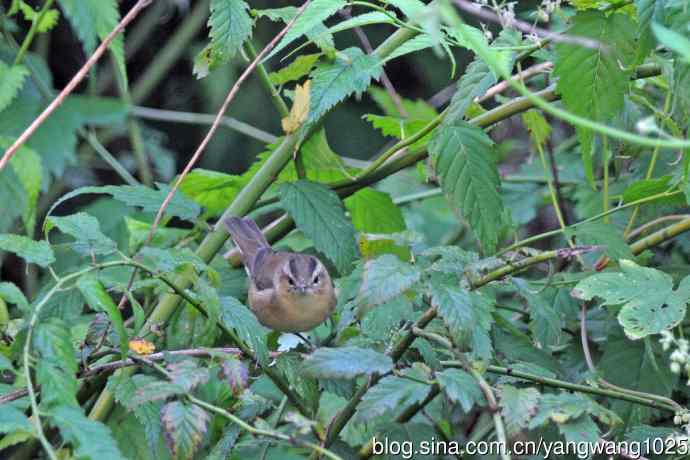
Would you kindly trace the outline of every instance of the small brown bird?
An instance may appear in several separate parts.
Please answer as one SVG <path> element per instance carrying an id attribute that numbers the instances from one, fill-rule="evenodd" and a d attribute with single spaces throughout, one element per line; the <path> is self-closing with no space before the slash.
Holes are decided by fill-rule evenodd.
<path id="1" fill-rule="evenodd" d="M 248 297 L 250 306 L 261 324 L 272 329 L 283 332 L 302 332 L 312 329 L 327 319 L 334 310 L 336 303 L 335 291 L 327 269 L 316 257 L 298 253 L 274 251 L 254 221 L 248 218 L 228 217 L 223 223 L 241 252 L 243 262 L 250 281 Z"/>

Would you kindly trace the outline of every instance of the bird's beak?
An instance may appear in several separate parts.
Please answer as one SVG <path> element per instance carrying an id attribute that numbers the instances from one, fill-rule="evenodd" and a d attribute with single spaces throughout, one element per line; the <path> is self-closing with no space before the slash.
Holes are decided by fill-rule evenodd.
<path id="1" fill-rule="evenodd" d="M 307 287 L 305 286 L 298 286 L 297 289 L 298 293 L 303 295 L 304 294 L 306 293 L 307 289 Z"/>

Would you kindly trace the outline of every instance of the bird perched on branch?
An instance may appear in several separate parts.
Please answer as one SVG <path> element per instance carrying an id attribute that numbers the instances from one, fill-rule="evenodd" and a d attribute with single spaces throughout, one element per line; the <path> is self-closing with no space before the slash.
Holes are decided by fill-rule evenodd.
<path id="1" fill-rule="evenodd" d="M 336 303 L 335 290 L 328 271 L 318 258 L 310 255 L 280 251 L 274 251 L 254 221 L 248 218 L 228 217 L 223 222 L 239 250 L 250 281 L 248 297 L 249 305 L 261 324 L 274 330 L 282 332 L 302 332 L 312 329 L 327 319 L 334 310 Z"/>

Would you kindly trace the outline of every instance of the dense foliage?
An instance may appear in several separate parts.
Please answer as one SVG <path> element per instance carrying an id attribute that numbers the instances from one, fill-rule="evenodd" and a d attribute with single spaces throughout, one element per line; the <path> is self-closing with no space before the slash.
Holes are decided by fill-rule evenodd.
<path id="1" fill-rule="evenodd" d="M 13 155 L 11 147 L 132 8 L 148 3 L 110 0 L 6 0 L 2 5 L 0 52 L 0 139 L 7 164 L 0 172 L 0 454 L 4 458 L 96 459 L 369 458 L 378 450 L 371 440 L 455 442 L 461 449 L 482 439 L 511 445 L 522 440 L 577 441 L 607 447 L 618 441 L 640 441 L 646 458 L 689 458 L 690 343 L 688 339 L 690 194 L 690 4 L 685 0 L 548 0 L 529 2 L 442 0 L 311 0 L 305 7 L 239 0 L 153 1 L 109 47 L 109 51 Z M 216 224 L 223 215 L 251 215 L 277 247 L 317 254 L 333 274 L 339 299 L 332 319 L 301 338 L 264 329 L 246 306 L 247 278 L 225 229 Z M 200 152 L 203 167 L 184 169 L 201 137 L 180 123 L 209 124 L 214 117 L 195 112 L 217 110 L 235 81 L 244 85 L 229 107 L 233 115 Z M 175 15 L 175 8 L 191 8 L 151 46 L 156 22 Z M 474 458 L 513 458 L 508 450 Z M 245 84 L 239 74 L 257 64 Z M 272 49 L 258 53 L 283 30 Z M 577 458 L 575 452 L 551 458 Z"/>

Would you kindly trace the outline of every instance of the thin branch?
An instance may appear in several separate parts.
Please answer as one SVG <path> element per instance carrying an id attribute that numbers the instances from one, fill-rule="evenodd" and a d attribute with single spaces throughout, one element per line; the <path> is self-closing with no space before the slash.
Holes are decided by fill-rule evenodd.
<path id="1" fill-rule="evenodd" d="M 585 37 L 556 33 L 549 30 L 537 27 L 525 22 L 506 15 L 500 15 L 490 10 L 484 8 L 480 5 L 466 0 L 453 0 L 454 4 L 464 11 L 472 15 L 484 20 L 500 24 L 503 28 L 514 28 L 530 35 L 535 35 L 552 41 L 558 43 L 567 43 L 595 49 L 603 49 L 605 45 L 595 40 Z"/>
<path id="2" fill-rule="evenodd" d="M 62 91 L 15 141 L 7 150 L 0 161 L 0 170 L 4 169 L 11 158 L 17 151 L 52 113 L 62 104 L 67 97 L 81 82 L 87 75 L 91 69 L 105 52 L 110 44 L 141 11 L 154 0 L 139 0 L 135 5 L 113 30 L 112 30 L 77 73 Z"/>
<path id="3" fill-rule="evenodd" d="M 131 114 L 137 117 L 151 120 L 191 124 L 212 125 L 216 117 L 214 114 L 205 114 L 189 112 L 167 110 L 138 106 L 133 106 L 130 110 Z M 276 136 L 229 116 L 222 116 L 220 123 L 221 125 L 230 129 L 246 135 L 264 143 L 274 143 L 279 139 Z"/>
<path id="4" fill-rule="evenodd" d="M 521 71 L 511 77 L 511 80 L 520 80 L 524 82 L 537 75 L 550 72 L 553 67 L 553 63 L 547 60 L 546 62 L 540 63 Z M 475 102 L 480 103 L 492 98 L 506 90 L 510 86 L 508 81 L 504 80 L 489 88 L 483 96 L 475 98 Z"/>

